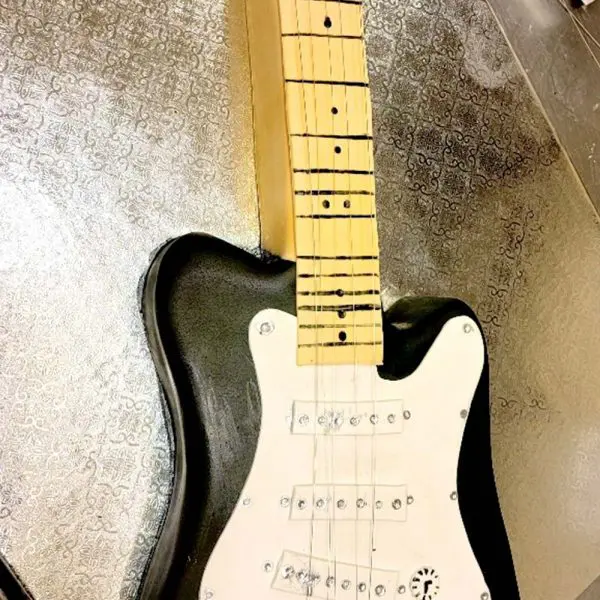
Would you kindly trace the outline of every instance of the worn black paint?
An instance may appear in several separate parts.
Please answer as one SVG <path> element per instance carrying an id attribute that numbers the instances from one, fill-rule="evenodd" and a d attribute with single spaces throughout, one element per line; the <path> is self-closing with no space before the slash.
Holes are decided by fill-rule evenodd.
<path id="1" fill-rule="evenodd" d="M 141 600 L 197 600 L 202 574 L 209 557 L 234 508 L 251 467 L 256 447 L 261 417 L 260 398 L 248 342 L 248 325 L 256 313 L 268 307 L 295 313 L 295 268 L 287 262 L 254 256 L 217 239 L 201 235 L 188 235 L 168 243 L 155 257 L 147 276 L 143 297 L 143 309 L 149 342 L 173 427 L 176 471 L 169 510 L 138 594 Z M 467 423 L 459 468 L 459 503 L 469 536 L 494 600 L 517 600 L 519 596 L 510 551 L 498 503 L 491 460 L 487 362 Z M 384 366 L 379 370 L 382 377 L 399 380 L 414 371 L 446 321 L 454 316 L 473 313 L 458 300 L 412 298 L 399 301 L 384 316 Z M 250 551 L 253 540 L 246 540 Z"/>

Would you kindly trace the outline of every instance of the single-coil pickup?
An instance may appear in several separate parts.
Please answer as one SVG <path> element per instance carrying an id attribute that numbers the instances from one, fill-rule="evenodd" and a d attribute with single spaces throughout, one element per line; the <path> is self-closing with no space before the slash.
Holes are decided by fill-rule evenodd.
<path id="1" fill-rule="evenodd" d="M 399 576 L 398 572 L 373 569 L 369 567 L 342 563 L 285 551 L 279 563 L 272 585 L 273 589 L 306 597 L 329 599 L 335 598 L 340 600 L 362 598 L 368 599 L 383 598 L 396 598 L 399 588 Z"/>
<path id="2" fill-rule="evenodd" d="M 403 410 L 403 402 L 399 400 L 373 402 L 317 403 L 298 401 L 293 402 L 293 412 L 291 430 L 293 434 L 308 435 L 331 435 L 354 436 L 382 434 L 395 434 L 402 433 L 404 420 L 409 418 L 409 413 Z"/>
<path id="3" fill-rule="evenodd" d="M 318 485 L 303 485 L 294 487 L 291 504 L 290 519 L 295 520 L 375 521 L 387 521 L 402 522 L 407 520 L 407 486 L 334 485 Z"/>

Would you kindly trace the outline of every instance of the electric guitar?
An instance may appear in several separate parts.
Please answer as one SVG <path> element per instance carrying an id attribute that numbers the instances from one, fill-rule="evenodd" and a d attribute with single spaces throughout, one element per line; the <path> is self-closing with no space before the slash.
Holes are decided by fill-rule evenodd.
<path id="1" fill-rule="evenodd" d="M 514 600 L 519 597 L 510 550 L 497 498 L 491 459 L 486 350 L 481 330 L 472 312 L 459 300 L 406 298 L 383 311 L 376 216 L 372 117 L 365 53 L 362 6 L 359 0 L 273 0 L 276 10 L 259 15 L 277 41 L 269 52 L 278 72 L 285 140 L 277 157 L 282 169 L 261 174 L 262 181 L 283 180 L 293 200 L 293 240 L 287 234 L 284 244 L 293 244 L 296 263 L 266 254 L 252 255 L 207 235 L 189 235 L 167 243 L 153 259 L 143 289 L 143 311 L 149 342 L 171 421 L 175 454 L 175 476 L 169 509 L 140 588 L 140 599 L 286 600 L 296 598 L 364 600 Z M 273 133 L 274 107 L 269 102 L 255 109 L 273 120 L 257 130 L 258 137 Z"/>

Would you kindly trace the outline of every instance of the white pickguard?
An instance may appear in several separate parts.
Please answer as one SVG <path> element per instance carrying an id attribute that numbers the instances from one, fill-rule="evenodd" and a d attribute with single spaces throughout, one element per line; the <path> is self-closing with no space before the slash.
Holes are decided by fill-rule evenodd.
<path id="1" fill-rule="evenodd" d="M 304 597 L 344 600 L 405 599 L 414 597 L 424 600 L 488 600 L 490 596 L 464 529 L 456 496 L 457 465 L 465 421 L 484 363 L 484 344 L 475 322 L 463 316 L 448 321 L 416 372 L 400 382 L 380 380 L 375 367 L 297 367 L 296 362 L 296 318 L 277 310 L 264 310 L 255 317 L 249 328 L 250 344 L 262 397 L 262 423 L 254 464 L 238 504 L 207 565 L 200 592 L 202 600 L 291 600 Z"/>

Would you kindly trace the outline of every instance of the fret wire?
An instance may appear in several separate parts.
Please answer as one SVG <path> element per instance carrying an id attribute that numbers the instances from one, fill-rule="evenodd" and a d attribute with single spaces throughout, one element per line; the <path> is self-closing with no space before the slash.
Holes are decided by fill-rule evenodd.
<path id="1" fill-rule="evenodd" d="M 324 312 L 344 312 L 344 313 L 360 311 L 369 311 L 373 312 L 381 310 L 381 305 L 367 304 L 356 304 L 352 305 L 304 305 L 298 306 L 297 311 Z"/>
<path id="2" fill-rule="evenodd" d="M 299 344 L 299 348 L 318 347 L 341 347 L 364 346 L 375 346 L 382 345 L 383 341 L 372 341 L 370 342 L 326 342 L 310 344 Z"/>
<path id="3" fill-rule="evenodd" d="M 328 278 L 338 278 L 361 277 L 380 277 L 379 273 L 352 273 L 354 274 L 346 273 L 336 273 L 332 274 L 325 274 L 319 275 L 319 277 Z M 302 273 L 297 275 L 299 276 L 297 277 L 306 279 L 316 277 L 312 274 L 304 274 Z"/>
<path id="4" fill-rule="evenodd" d="M 361 140 L 365 140 L 372 141 L 374 136 L 368 135 L 348 135 L 322 134 L 300 133 L 291 133 L 290 135 L 293 137 L 320 138 L 340 139 Z"/>
<path id="5" fill-rule="evenodd" d="M 348 4 L 361 5 L 363 4 L 362 0 L 309 0 L 312 2 L 327 2 L 343 4 Z"/>
<path id="6" fill-rule="evenodd" d="M 374 196 L 374 192 L 366 190 L 295 190 L 294 194 L 301 196 L 319 196 L 323 195 L 327 196 L 332 195 L 359 195 Z"/>
<path id="7" fill-rule="evenodd" d="M 367 214 L 345 215 L 332 215 L 314 214 L 309 215 L 297 215 L 296 218 L 299 219 L 312 219 L 333 220 L 340 219 L 338 220 L 353 219 L 375 219 L 377 215 L 373 214 Z"/>
<path id="8" fill-rule="evenodd" d="M 374 175 L 373 171 L 362 170 L 340 169 L 317 168 L 309 169 L 294 168 L 293 171 L 294 173 L 317 174 L 337 174 Z"/>
<path id="9" fill-rule="evenodd" d="M 297 308 L 299 334 L 298 343 L 300 364 L 359 361 L 364 364 L 377 364 L 381 357 L 382 335 L 382 314 L 376 221 L 373 161 L 372 128 L 367 67 L 357 66 L 357 52 L 364 53 L 364 35 L 360 19 L 361 1 L 338 0 L 339 10 L 311 9 L 335 0 L 292 0 L 297 19 L 295 26 L 284 0 L 280 0 L 283 27 L 282 38 L 292 38 L 284 43 L 285 88 L 290 144 L 293 148 L 291 167 L 295 205 L 298 280 L 306 283 L 296 291 L 299 300 Z M 352 57 L 348 70 L 337 61 Z M 327 16 L 323 29 L 318 23 Z M 310 65 L 311 49 L 315 54 Z M 363 101 L 368 110 L 362 112 Z M 338 341 L 338 332 L 345 335 Z M 286 60 L 301 61 L 286 64 Z"/>
<path id="10" fill-rule="evenodd" d="M 359 35 L 339 35 L 316 33 L 304 33 L 298 32 L 296 33 L 283 33 L 281 37 L 311 37 L 320 38 L 341 39 L 345 39 L 364 40 L 364 37 Z"/>
<path id="11" fill-rule="evenodd" d="M 306 329 L 310 330 L 315 329 L 347 329 L 349 325 L 345 324 L 300 324 L 298 329 Z M 382 327 L 382 323 L 359 323 L 357 324 L 353 324 L 353 327 L 361 328 L 365 328 Z"/>
<path id="12" fill-rule="evenodd" d="M 286 83 L 297 83 L 307 85 L 332 85 L 350 87 L 361 87 L 368 88 L 369 86 L 368 82 L 350 81 L 344 81 L 330 80 L 332 81 L 322 80 L 298 79 L 287 78 L 285 79 Z"/>
<path id="13" fill-rule="evenodd" d="M 337 296 L 341 298 L 348 296 L 379 296 L 379 290 L 354 290 L 350 291 L 342 290 L 322 290 L 317 292 L 295 292 L 300 296 Z M 338 291 L 344 292 L 340 295 Z"/>

